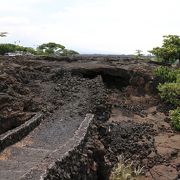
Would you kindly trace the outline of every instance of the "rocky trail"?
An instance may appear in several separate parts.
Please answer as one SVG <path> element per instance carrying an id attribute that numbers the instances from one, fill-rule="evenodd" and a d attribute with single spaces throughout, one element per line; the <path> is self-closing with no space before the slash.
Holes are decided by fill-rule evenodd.
<path id="1" fill-rule="evenodd" d="M 23 179 L 90 179 L 108 180 L 112 168 L 118 161 L 118 156 L 123 155 L 125 159 L 130 159 L 135 167 L 139 166 L 143 167 L 142 175 L 137 179 L 156 180 L 172 180 L 180 178 L 180 134 L 172 129 L 167 114 L 169 106 L 160 101 L 155 88 L 158 82 L 153 78 L 152 71 L 159 65 L 135 60 L 131 57 L 105 56 L 78 56 L 73 58 L 33 57 L 0 57 L 0 150 L 0 179 L 4 180 Z M 38 113 L 42 115 L 41 122 L 31 128 L 30 125 L 22 126 Z M 8 134 L 16 132 L 14 143 L 9 143 L 9 139 Z M 27 130 L 19 131 L 15 131 L 22 127 Z"/>

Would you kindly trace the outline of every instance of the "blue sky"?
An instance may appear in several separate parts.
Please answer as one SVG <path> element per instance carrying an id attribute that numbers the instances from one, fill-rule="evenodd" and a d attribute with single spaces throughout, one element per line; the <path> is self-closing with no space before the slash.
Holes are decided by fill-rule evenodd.
<path id="1" fill-rule="evenodd" d="M 5 0 L 1 0 L 0 7 L 0 32 L 6 31 L 10 34 L 5 38 L 1 38 L 0 41 L 13 43 L 19 40 L 21 45 L 36 47 L 37 45 L 51 41 L 65 45 L 67 48 L 76 50 L 82 53 L 96 53 L 119 54 L 133 54 L 137 48 L 145 52 L 155 46 L 161 45 L 163 35 L 172 34 L 180 35 L 180 0 Z"/>

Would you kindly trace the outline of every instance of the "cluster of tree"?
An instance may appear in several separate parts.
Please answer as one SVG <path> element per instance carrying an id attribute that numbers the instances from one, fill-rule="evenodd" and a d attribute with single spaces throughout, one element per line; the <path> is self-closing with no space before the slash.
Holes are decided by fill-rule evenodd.
<path id="1" fill-rule="evenodd" d="M 158 61 L 162 62 L 166 64 L 171 64 L 177 61 L 178 59 L 180 62 L 180 36 L 176 35 L 166 35 L 168 36 L 163 36 L 163 42 L 162 47 L 156 47 L 154 48 L 150 51 L 149 52 L 156 56 Z"/>
<path id="2" fill-rule="evenodd" d="M 30 47 L 24 47 L 19 45 L 11 44 L 0 44 L 0 54 L 3 55 L 7 53 L 13 53 L 17 52 L 28 53 L 35 55 L 46 55 L 65 56 L 71 56 L 79 54 L 78 52 L 71 50 L 66 49 L 65 47 L 59 44 L 54 43 L 50 42 L 51 43 L 43 44 L 39 46 L 35 49 L 34 49 Z"/>
<path id="3" fill-rule="evenodd" d="M 25 47 L 13 44 L 0 44 L 0 54 L 3 55 L 7 53 L 9 53 L 22 52 L 27 53 L 36 54 L 36 51 L 34 49 L 29 47 Z"/>
<path id="4" fill-rule="evenodd" d="M 35 55 L 46 55 L 65 56 L 71 56 L 79 54 L 79 53 L 73 50 L 66 49 L 63 45 L 52 42 L 48 42 L 50 43 L 47 43 L 40 45 L 35 49 L 34 49 L 30 47 L 24 47 L 19 45 L 13 44 L 7 43 L 9 44 L 0 44 L 0 55 L 3 55 L 7 53 L 13 53 L 18 52 L 29 53 Z M 7 33 L 5 32 L 0 32 L 0 37 L 6 37 Z"/>

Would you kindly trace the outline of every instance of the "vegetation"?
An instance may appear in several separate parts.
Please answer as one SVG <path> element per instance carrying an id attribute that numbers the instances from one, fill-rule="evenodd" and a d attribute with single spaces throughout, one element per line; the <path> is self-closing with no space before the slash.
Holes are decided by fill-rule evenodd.
<path id="1" fill-rule="evenodd" d="M 6 37 L 7 33 L 8 32 L 0 32 L 0 37 Z"/>
<path id="2" fill-rule="evenodd" d="M 156 56 L 157 60 L 164 63 L 168 64 L 172 64 L 173 63 L 177 61 L 175 60 L 180 60 L 180 36 L 176 35 L 166 35 L 168 36 L 163 36 L 163 42 L 162 47 L 156 47 L 154 48 L 150 51 L 149 52 Z"/>
<path id="3" fill-rule="evenodd" d="M 7 43 L 9 44 L 0 44 L 0 55 L 5 55 L 7 53 L 16 53 L 14 52 L 28 53 L 36 55 L 45 55 L 50 56 L 48 55 L 63 56 L 71 56 L 79 54 L 78 52 L 71 50 L 65 49 L 65 46 L 51 42 L 49 43 L 43 44 L 37 47 L 37 49 L 34 49 L 30 47 L 25 47 L 18 45 Z M 2 37 L 3 36 L 6 35 L 1 33 Z"/>
<path id="4" fill-rule="evenodd" d="M 36 54 L 36 52 L 33 48 L 20 46 L 19 45 L 11 44 L 0 44 L 0 55 L 3 55 L 7 53 L 8 53 L 23 52 L 28 53 L 28 52 L 32 54 Z"/>
<path id="5" fill-rule="evenodd" d="M 61 45 L 62 44 L 57 44 L 53 42 L 48 42 L 50 43 L 46 43 L 41 45 L 37 47 L 37 53 L 41 55 L 49 55 L 64 56 L 71 56 L 79 54 L 78 52 L 71 50 L 66 49 L 65 46 Z"/>
<path id="6" fill-rule="evenodd" d="M 55 42 L 48 42 L 50 43 L 43 44 L 37 47 L 37 50 L 39 54 L 50 55 L 52 55 L 56 53 L 57 52 L 62 52 L 65 47 L 63 45 L 54 43 Z"/>
<path id="7" fill-rule="evenodd" d="M 73 50 L 63 49 L 62 53 L 59 55 L 65 56 L 69 56 L 78 55 L 79 53 Z"/>
<path id="8" fill-rule="evenodd" d="M 161 83 L 170 82 L 177 82 L 180 74 L 180 69 L 174 69 L 162 66 L 158 68 L 155 70 L 155 75 L 157 76 Z"/>
<path id="9" fill-rule="evenodd" d="M 160 83 L 157 88 L 159 91 L 160 96 L 164 101 L 172 104 L 178 108 L 169 112 L 170 118 L 173 126 L 176 130 L 180 130 L 180 79 L 180 69 L 171 68 L 165 67 L 160 67 L 155 70 L 155 74 L 159 80 L 161 82 Z M 156 47 L 154 48 L 150 51 L 149 52 L 153 54 L 158 58 L 156 59 L 166 64 L 171 64 L 177 61 L 177 60 L 180 61 L 180 36 L 176 35 L 166 35 L 168 36 L 164 36 L 163 43 L 162 47 Z"/>
<path id="10" fill-rule="evenodd" d="M 142 51 L 143 52 L 144 51 L 137 49 L 139 50 L 136 50 L 134 57 L 137 59 L 142 59 L 143 55 Z"/>
<path id="11" fill-rule="evenodd" d="M 159 93 L 161 97 L 164 101 L 168 102 L 176 106 L 180 106 L 180 84 L 178 83 L 165 83 L 163 84 L 159 84 L 158 87 Z"/>
<path id="12" fill-rule="evenodd" d="M 175 110 L 171 110 L 170 113 L 170 117 L 172 124 L 172 125 L 175 129 L 180 131 L 180 107 L 176 108 Z"/>
<path id="13" fill-rule="evenodd" d="M 160 67 L 155 70 L 155 74 L 159 79 L 161 83 L 159 84 L 157 88 L 159 91 L 160 96 L 165 102 L 170 103 L 177 107 L 177 109 L 173 110 L 170 111 L 170 117 L 172 124 L 172 125 L 176 130 L 180 130 L 180 91 L 180 69 L 176 69 L 172 68 L 171 69 L 167 67 Z"/>
<path id="14" fill-rule="evenodd" d="M 7 32 L 0 32 L 0 37 L 6 37 L 7 36 Z"/>
<path id="15" fill-rule="evenodd" d="M 123 156 L 120 156 L 119 161 L 115 167 L 113 169 L 110 176 L 110 180 L 134 180 L 135 178 L 136 177 L 140 175 L 142 171 L 143 167 L 134 168 L 134 171 L 132 166 L 133 164 L 133 162 L 129 163 L 128 162 L 127 164 L 128 160 L 124 162 L 123 158 L 121 157 Z"/>
<path id="16" fill-rule="evenodd" d="M 19 52 L 28 53 L 36 55 L 45 55 L 50 56 L 48 55 L 63 56 L 71 56 L 79 54 L 79 53 L 73 50 L 65 49 L 65 46 L 52 42 L 48 42 L 50 43 L 45 43 L 41 45 L 40 45 L 35 49 L 34 49 L 30 47 L 24 47 L 19 45 L 13 44 L 7 43 L 9 44 L 0 44 L 0 55 L 5 55 L 7 53 L 12 53 Z M 6 37 L 7 33 L 8 32 L 0 32 L 0 37 Z"/>
<path id="17" fill-rule="evenodd" d="M 180 69 L 176 69 L 172 68 L 171 69 L 167 67 L 160 67 L 155 70 L 155 75 L 157 76 L 161 83 L 158 86 L 159 93 L 161 97 L 164 101 L 168 102 L 176 106 L 180 106 Z"/>

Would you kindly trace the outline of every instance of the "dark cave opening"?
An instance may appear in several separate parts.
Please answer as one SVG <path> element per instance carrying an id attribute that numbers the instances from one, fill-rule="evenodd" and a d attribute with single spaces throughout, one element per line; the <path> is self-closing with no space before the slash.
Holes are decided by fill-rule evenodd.
<path id="1" fill-rule="evenodd" d="M 129 85 L 129 80 L 130 78 L 128 76 L 126 77 L 117 76 L 104 73 L 105 72 L 101 73 L 91 72 L 85 72 L 87 73 L 83 73 L 83 78 L 92 79 L 96 78 L 99 75 L 101 75 L 104 85 L 109 89 L 116 89 L 121 90 L 125 87 Z"/>
<path id="2" fill-rule="evenodd" d="M 125 87 L 129 85 L 129 81 L 127 77 L 127 79 L 124 79 L 123 77 L 108 75 L 110 74 L 103 74 L 102 77 L 103 81 L 105 85 L 108 89 L 116 89 L 121 90 Z"/>

